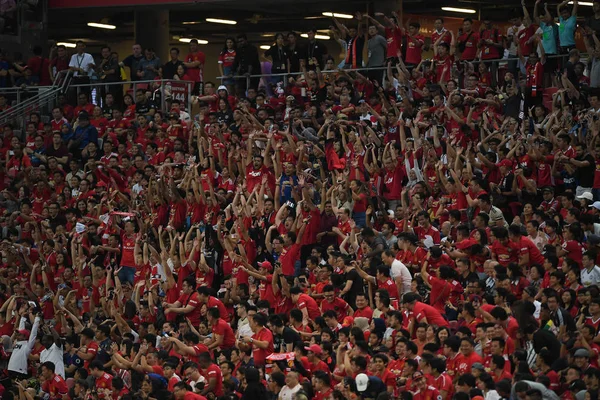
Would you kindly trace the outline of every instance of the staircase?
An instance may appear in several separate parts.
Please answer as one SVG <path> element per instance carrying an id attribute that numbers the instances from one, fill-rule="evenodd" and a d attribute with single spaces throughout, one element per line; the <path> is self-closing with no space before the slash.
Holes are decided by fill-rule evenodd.
<path id="1" fill-rule="evenodd" d="M 30 113 L 40 109 L 45 106 L 49 105 L 61 93 L 65 93 L 67 89 L 68 89 L 72 79 L 72 72 L 68 71 L 65 75 L 55 80 L 54 84 L 47 89 L 19 103 L 0 114 L 0 126 L 12 122 L 19 126 L 24 126 L 25 118 Z"/>

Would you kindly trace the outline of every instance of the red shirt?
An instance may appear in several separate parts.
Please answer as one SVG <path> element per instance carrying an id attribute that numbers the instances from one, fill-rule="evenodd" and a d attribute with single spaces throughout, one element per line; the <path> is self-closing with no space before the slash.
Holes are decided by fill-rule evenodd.
<path id="1" fill-rule="evenodd" d="M 196 51 L 198 52 L 188 54 L 185 61 L 188 63 L 198 61 L 202 64 L 198 67 L 192 68 L 187 68 L 187 75 L 195 82 L 203 82 L 203 66 L 205 63 L 205 54 L 200 51 Z"/>
<path id="2" fill-rule="evenodd" d="M 207 381 L 206 385 L 208 386 L 208 381 L 213 378 L 216 379 L 216 384 L 212 392 L 216 397 L 223 396 L 223 381 L 221 369 L 217 365 L 213 363 L 207 369 L 202 371 L 202 375 L 204 376 Z"/>
<path id="3" fill-rule="evenodd" d="M 53 378 L 49 381 L 45 381 L 41 389 L 50 396 L 50 400 L 62 400 L 64 395 L 68 394 L 68 388 L 66 383 L 64 379 L 59 375 L 55 374 Z"/>
<path id="4" fill-rule="evenodd" d="M 258 348 L 254 343 L 253 345 L 253 354 L 254 362 L 255 366 L 263 366 L 265 363 L 266 357 L 271 354 L 274 350 L 273 339 L 273 335 L 271 331 L 264 327 L 258 332 L 252 336 L 252 339 L 259 341 L 267 341 L 269 346 L 265 349 Z"/>
<path id="5" fill-rule="evenodd" d="M 464 50 L 461 55 L 461 59 L 470 61 L 474 60 L 477 52 L 477 48 L 479 41 L 479 34 L 472 30 L 470 34 L 465 32 L 457 39 L 459 43 L 463 42 L 465 46 Z"/>
<path id="6" fill-rule="evenodd" d="M 424 43 L 424 36 L 418 34 L 414 36 L 407 36 L 407 42 L 406 57 L 405 62 L 409 64 L 414 64 L 416 65 L 420 63 L 422 58 L 422 47 Z"/>
<path id="7" fill-rule="evenodd" d="M 419 226 L 415 226 L 413 229 L 415 234 L 417 235 L 419 240 L 425 240 L 427 236 L 431 236 L 433 240 L 434 244 L 439 245 L 441 240 L 441 238 L 439 230 L 432 225 L 431 224 L 427 230 Z"/>
<path id="8" fill-rule="evenodd" d="M 386 190 L 384 193 L 384 197 L 389 200 L 401 200 L 402 183 L 403 177 L 404 179 L 405 170 L 404 166 L 402 162 L 398 161 L 398 163 L 395 169 L 391 171 L 385 169 L 384 183 Z"/>
<path id="9" fill-rule="evenodd" d="M 295 271 L 295 261 L 299 259 L 300 251 L 300 246 L 295 243 L 288 248 L 284 248 L 282 252 L 279 257 L 279 261 L 281 265 L 283 275 L 288 276 L 293 276 Z"/>
<path id="10" fill-rule="evenodd" d="M 329 302 L 328 300 L 323 300 L 321 303 L 321 312 L 324 314 L 327 310 L 332 310 L 336 312 L 337 318 L 338 321 L 342 321 L 347 315 L 347 311 L 349 307 L 348 303 L 339 297 L 335 297 L 333 302 Z M 12 333 L 12 328 L 11 331 Z"/>
<path id="11" fill-rule="evenodd" d="M 443 43 L 447 43 L 449 46 L 451 42 L 451 36 L 450 31 L 449 31 L 444 28 L 441 33 L 438 33 L 437 30 L 434 30 L 431 36 L 431 43 L 433 44 L 437 41 L 440 36 L 444 36 L 443 37 L 440 42 L 440 44 Z"/>
<path id="12" fill-rule="evenodd" d="M 207 398 L 201 395 L 189 391 L 184 395 L 183 400 L 207 400 Z"/>
<path id="13" fill-rule="evenodd" d="M 468 356 L 465 356 L 461 353 L 458 354 L 456 361 L 456 369 L 458 374 L 463 375 L 461 374 L 471 373 L 471 368 L 473 364 L 478 362 L 483 364 L 482 358 L 475 351 Z"/>
<path id="14" fill-rule="evenodd" d="M 220 347 L 223 348 L 231 348 L 235 346 L 235 341 L 236 341 L 234 333 L 231 327 L 223 318 L 219 318 L 216 324 L 212 328 L 212 333 L 218 335 L 223 336 L 223 341 Z"/>
<path id="15" fill-rule="evenodd" d="M 482 43 L 481 50 L 481 59 L 500 59 L 499 47 L 492 45 Z M 491 40 L 495 43 L 502 43 L 501 37 L 500 37 L 498 29 L 486 29 L 481 32 L 480 37 L 481 40 Z"/>
<path id="16" fill-rule="evenodd" d="M 316 302 L 313 298 L 306 294 L 300 294 L 298 299 L 296 305 L 299 310 L 307 309 L 308 315 L 311 320 L 313 320 L 322 314 Z"/>
<path id="17" fill-rule="evenodd" d="M 417 390 L 415 393 L 414 391 L 413 400 L 441 400 L 442 398 L 439 392 L 435 387 L 431 386 L 428 385 L 426 389 L 423 391 Z"/>
<path id="18" fill-rule="evenodd" d="M 385 34 L 387 42 L 387 58 L 392 58 L 397 57 L 398 51 L 400 50 L 402 41 L 402 30 L 399 28 L 393 28 L 385 27 Z"/>
<path id="19" fill-rule="evenodd" d="M 221 318 L 225 320 L 226 322 L 230 322 L 231 318 L 231 316 L 227 311 L 226 307 L 225 306 L 220 300 L 215 297 L 211 296 L 209 296 L 207 303 L 207 308 L 217 307 L 219 310 Z"/>
<path id="20" fill-rule="evenodd" d="M 421 302 L 417 301 L 412 311 L 418 323 L 424 319 L 426 319 L 428 324 L 432 325 L 449 327 L 448 321 L 445 320 L 440 313 L 440 312 L 431 306 Z"/>
<path id="21" fill-rule="evenodd" d="M 112 382 L 113 376 L 105 372 L 104 372 L 102 376 L 100 378 L 96 378 L 95 385 L 98 388 L 103 389 L 107 389 L 112 390 Z"/>
<path id="22" fill-rule="evenodd" d="M 192 311 L 186 314 L 187 318 L 189 318 L 191 323 L 194 325 L 199 325 L 201 318 L 202 318 L 201 313 L 201 305 L 198 292 L 194 291 L 193 293 L 189 294 L 181 294 L 177 302 L 181 303 L 181 307 L 184 308 L 190 305 L 194 307 Z"/>
<path id="23" fill-rule="evenodd" d="M 373 310 L 368 306 L 365 307 L 361 309 L 359 308 L 353 313 L 353 318 L 364 317 L 371 321 L 373 314 Z"/>
<path id="24" fill-rule="evenodd" d="M 534 35 L 536 28 L 534 25 L 531 25 L 527 28 L 523 29 L 517 33 L 517 40 L 518 40 L 522 55 L 528 58 L 533 49 L 532 44 L 534 43 L 527 43 L 528 40 Z"/>
<path id="25" fill-rule="evenodd" d="M 134 267 L 136 266 L 134 253 L 136 241 L 137 241 L 136 235 L 127 236 L 124 232 L 121 236 L 122 248 L 121 260 L 120 264 L 121 266 Z"/>

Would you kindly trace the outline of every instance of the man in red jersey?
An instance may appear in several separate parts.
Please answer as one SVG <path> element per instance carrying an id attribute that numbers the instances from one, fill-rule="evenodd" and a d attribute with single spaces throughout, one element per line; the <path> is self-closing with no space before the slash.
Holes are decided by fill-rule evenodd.
<path id="1" fill-rule="evenodd" d="M 471 368 L 474 363 L 483 363 L 483 359 L 474 350 L 474 344 L 473 340 L 469 337 L 464 337 L 461 339 L 460 352 L 456 359 L 457 368 L 456 370 L 458 375 L 462 375 L 466 374 L 471 373 Z"/>
<path id="2" fill-rule="evenodd" d="M 207 345 L 210 350 L 215 349 L 232 349 L 235 345 L 235 336 L 231 327 L 224 319 L 220 317 L 220 310 L 216 307 L 212 307 L 207 309 L 207 319 L 212 329 L 213 334 L 210 341 Z"/>
<path id="3" fill-rule="evenodd" d="M 534 265 L 543 265 L 544 261 L 544 257 L 536 245 L 527 237 L 522 235 L 521 229 L 521 225 L 512 224 L 509 228 L 509 241 L 513 244 L 517 254 L 519 266 L 529 268 Z"/>
<path id="4" fill-rule="evenodd" d="M 261 313 L 257 313 L 249 319 L 251 328 L 254 334 L 250 337 L 246 336 L 241 338 L 239 344 L 251 345 L 253 352 L 254 366 L 259 367 L 264 366 L 266 361 L 266 357 L 274 352 L 274 341 L 272 332 L 266 327 L 267 321 L 267 317 Z"/>
<path id="5" fill-rule="evenodd" d="M 49 400 L 62 400 L 68 393 L 68 388 L 66 383 L 64 379 L 59 375 L 55 373 L 55 363 L 48 361 L 41 364 L 41 373 L 44 378 L 44 382 L 42 386 L 42 390 L 49 395 Z"/>
<path id="6" fill-rule="evenodd" d="M 443 400 L 438 390 L 434 387 L 428 384 L 427 380 L 423 373 L 419 371 L 413 373 L 412 377 L 412 381 L 414 386 L 413 396 L 413 400 Z"/>
<path id="7" fill-rule="evenodd" d="M 314 299 L 308 295 L 303 293 L 301 288 L 297 286 L 293 286 L 290 290 L 291 299 L 293 304 L 295 304 L 298 309 L 302 311 L 304 320 L 308 323 L 321 315 L 318 305 Z"/>
<path id="8" fill-rule="evenodd" d="M 432 325 L 449 327 L 449 323 L 443 317 L 438 310 L 431 306 L 421 302 L 418 294 L 411 292 L 404 294 L 402 301 L 403 306 L 406 310 L 413 313 L 416 322 L 423 322 Z M 413 329 L 416 324 L 412 323 Z"/>
<path id="9" fill-rule="evenodd" d="M 113 376 L 104 371 L 104 367 L 101 360 L 95 360 L 90 363 L 89 371 L 91 376 L 95 377 L 95 386 L 98 391 L 98 397 L 102 399 L 107 398 L 111 398 L 109 394 L 112 389 L 112 382 Z"/>
<path id="10" fill-rule="evenodd" d="M 183 281 L 182 288 L 182 294 L 176 302 L 172 303 L 163 302 L 164 311 L 165 315 L 172 313 L 175 314 L 185 314 L 193 325 L 199 325 L 201 318 L 201 307 L 203 303 L 201 302 L 199 293 L 196 290 L 196 280 L 194 276 L 189 276 Z"/>
<path id="11" fill-rule="evenodd" d="M 217 398 L 223 395 L 223 379 L 221 370 L 217 364 L 213 363 L 209 352 L 200 353 L 198 362 L 201 369 L 201 373 L 206 380 L 206 383 L 200 394 L 208 396 L 211 398 Z"/>
<path id="12" fill-rule="evenodd" d="M 176 400 L 207 400 L 207 398 L 201 395 L 192 392 L 191 386 L 184 382 L 179 382 L 174 385 L 174 389 L 173 393 Z"/>

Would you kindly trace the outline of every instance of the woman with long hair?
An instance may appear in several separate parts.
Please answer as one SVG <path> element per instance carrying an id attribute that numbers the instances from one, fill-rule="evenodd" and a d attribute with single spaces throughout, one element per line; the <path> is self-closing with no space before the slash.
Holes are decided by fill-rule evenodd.
<path id="1" fill-rule="evenodd" d="M 233 64 L 237 53 L 236 46 L 236 40 L 232 37 L 226 37 L 225 44 L 220 54 L 218 59 L 219 69 L 221 76 L 221 84 L 227 86 L 228 92 L 233 94 L 235 85 L 234 79 L 232 78 L 233 74 Z"/>

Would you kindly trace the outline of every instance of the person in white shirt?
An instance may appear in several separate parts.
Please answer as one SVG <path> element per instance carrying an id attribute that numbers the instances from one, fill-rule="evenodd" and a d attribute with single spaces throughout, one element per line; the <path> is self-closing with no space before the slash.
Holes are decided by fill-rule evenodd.
<path id="1" fill-rule="evenodd" d="M 74 72 L 74 77 L 87 77 L 91 71 L 93 71 L 95 67 L 95 63 L 93 58 L 91 54 L 84 52 L 86 46 L 83 41 L 77 41 L 76 46 L 77 52 L 73 54 L 69 63 L 69 69 Z"/>
<path id="2" fill-rule="evenodd" d="M 9 361 L 8 368 L 9 373 L 13 373 L 22 376 L 27 375 L 27 365 L 28 357 L 32 350 L 34 345 L 41 318 L 39 315 L 35 317 L 31 332 L 25 329 L 26 318 L 24 316 L 20 316 L 19 327 L 11 356 Z"/>
<path id="3" fill-rule="evenodd" d="M 287 374 L 285 378 L 286 385 L 282 387 L 281 391 L 280 391 L 278 396 L 278 400 L 293 400 L 295 394 L 302 389 L 302 386 L 299 384 L 298 373 L 290 370 Z"/>
<path id="4" fill-rule="evenodd" d="M 586 287 L 593 285 L 596 285 L 600 283 L 600 268 L 595 263 L 595 253 L 587 251 L 589 252 L 584 253 L 582 259 L 582 264 L 584 268 L 581 271 L 580 276 L 582 285 Z"/>
<path id="5" fill-rule="evenodd" d="M 55 373 L 65 379 L 65 372 L 63 355 L 64 351 L 60 336 L 53 327 L 49 328 L 47 324 L 43 328 L 45 335 L 42 337 L 41 342 L 45 349 L 40 353 L 40 364 L 49 361 L 55 365 Z"/>
<path id="6" fill-rule="evenodd" d="M 396 284 L 398 288 L 398 295 L 400 299 L 403 294 L 411 291 L 412 277 L 407 267 L 400 261 L 396 259 L 393 251 L 388 249 L 383 252 L 381 256 L 383 262 L 386 266 L 390 267 L 390 275 Z"/>

